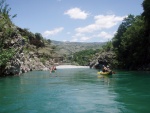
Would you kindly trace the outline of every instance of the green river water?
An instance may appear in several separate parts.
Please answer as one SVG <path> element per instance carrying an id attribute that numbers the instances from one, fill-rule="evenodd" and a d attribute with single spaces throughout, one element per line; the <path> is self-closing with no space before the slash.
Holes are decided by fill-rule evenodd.
<path id="1" fill-rule="evenodd" d="M 0 78 L 0 113 L 150 113 L 150 72 L 138 72 L 118 71 L 113 75 L 109 77 L 105 76 L 101 77 L 97 75 L 97 70 L 93 69 L 85 68 L 80 69 L 59 69 L 54 73 L 49 74 L 49 71 L 33 71 L 19 76 Z"/>

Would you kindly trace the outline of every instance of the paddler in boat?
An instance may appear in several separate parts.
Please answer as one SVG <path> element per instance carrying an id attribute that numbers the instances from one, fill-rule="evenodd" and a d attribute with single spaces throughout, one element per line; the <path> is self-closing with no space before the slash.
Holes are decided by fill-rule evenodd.
<path id="1" fill-rule="evenodd" d="M 102 72 L 111 72 L 111 71 L 108 65 L 107 64 L 107 68 L 104 64 L 103 67 Z"/>
<path id="2" fill-rule="evenodd" d="M 55 72 L 56 68 L 56 66 L 52 66 L 50 69 L 50 73 L 53 72 Z"/>
<path id="3" fill-rule="evenodd" d="M 57 70 L 55 65 L 54 67 L 53 65 L 53 70 Z"/>
<path id="4" fill-rule="evenodd" d="M 104 64 L 103 67 L 102 72 L 108 72 L 108 70 L 106 66 Z"/>

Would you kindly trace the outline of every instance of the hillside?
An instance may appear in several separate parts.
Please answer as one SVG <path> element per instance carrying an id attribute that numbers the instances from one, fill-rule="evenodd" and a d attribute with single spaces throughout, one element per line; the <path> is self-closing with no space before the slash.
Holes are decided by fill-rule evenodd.
<path id="1" fill-rule="evenodd" d="M 52 40 L 52 44 L 56 46 L 56 53 L 58 53 L 60 55 L 70 55 L 77 52 L 84 50 L 93 49 L 94 50 L 102 48 L 102 46 L 106 44 L 105 42 L 88 42 L 90 43 L 82 42 L 66 42 L 56 41 Z"/>
<path id="2" fill-rule="evenodd" d="M 1 33 L 0 46 L 0 76 L 13 75 L 19 75 L 26 72 L 34 70 L 47 70 L 53 65 L 61 63 L 68 61 L 68 56 L 76 52 L 88 49 L 99 49 L 105 43 L 90 43 L 70 42 L 66 42 L 52 41 L 49 39 L 44 39 L 40 33 L 35 33 L 35 34 L 24 28 L 21 28 L 13 24 L 9 16 L 5 16 L 3 13 L 0 17 L 0 25 L 1 25 L 0 29 Z"/>

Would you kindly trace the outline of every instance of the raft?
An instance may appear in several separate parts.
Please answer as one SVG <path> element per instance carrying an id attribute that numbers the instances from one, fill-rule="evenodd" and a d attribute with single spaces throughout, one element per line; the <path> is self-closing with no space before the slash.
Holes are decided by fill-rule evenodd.
<path id="1" fill-rule="evenodd" d="M 112 75 L 112 71 L 108 72 L 104 72 L 100 71 L 101 72 L 97 72 L 97 74 L 104 75 Z"/>

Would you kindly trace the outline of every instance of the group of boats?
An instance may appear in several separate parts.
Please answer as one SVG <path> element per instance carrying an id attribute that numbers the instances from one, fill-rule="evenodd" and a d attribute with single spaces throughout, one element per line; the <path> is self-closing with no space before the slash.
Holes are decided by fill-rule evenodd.
<path id="1" fill-rule="evenodd" d="M 97 72 L 98 75 L 111 75 L 116 73 L 111 70 L 108 70 L 108 68 L 106 69 L 106 66 L 105 68 L 106 70 L 104 71 L 105 70 Z M 52 66 L 50 69 L 50 73 L 55 72 L 56 72 L 57 68 L 56 70 L 56 66 Z"/>

